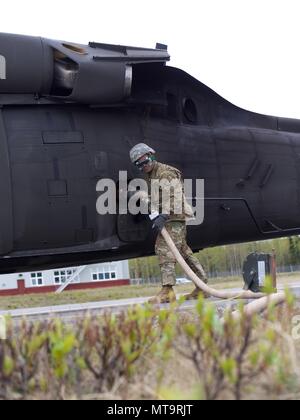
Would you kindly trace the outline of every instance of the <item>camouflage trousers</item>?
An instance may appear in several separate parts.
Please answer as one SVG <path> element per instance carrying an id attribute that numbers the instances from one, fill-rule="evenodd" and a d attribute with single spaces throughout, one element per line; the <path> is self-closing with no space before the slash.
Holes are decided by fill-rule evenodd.
<path id="1" fill-rule="evenodd" d="M 207 283 L 207 279 L 206 274 L 202 266 L 191 250 L 187 243 L 187 230 L 185 222 L 170 222 L 165 225 L 167 230 L 179 251 L 189 266 L 197 275 L 200 279 Z M 175 270 L 176 264 L 176 260 L 161 234 L 159 235 L 156 242 L 155 251 L 159 259 L 159 263 L 161 271 L 162 281 L 162 286 L 176 286 L 176 274 Z"/>

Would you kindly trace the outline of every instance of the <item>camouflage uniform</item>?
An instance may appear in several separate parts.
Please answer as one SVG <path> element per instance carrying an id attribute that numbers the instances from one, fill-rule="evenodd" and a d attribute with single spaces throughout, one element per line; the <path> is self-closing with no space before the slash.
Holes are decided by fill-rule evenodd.
<path id="1" fill-rule="evenodd" d="M 174 242 L 176 246 L 191 269 L 207 284 L 207 280 L 205 272 L 197 258 L 193 254 L 186 241 L 187 233 L 186 220 L 194 216 L 191 208 L 188 204 L 185 197 L 182 176 L 179 170 L 170 166 L 155 162 L 152 172 L 146 176 L 149 190 L 151 197 L 152 189 L 151 181 L 156 180 L 166 180 L 170 182 L 174 180 L 178 181 L 178 187 L 171 191 L 170 198 L 170 214 L 166 226 L 167 230 Z M 176 274 L 175 272 L 176 260 L 161 234 L 159 234 L 156 242 L 155 251 L 158 257 L 161 270 L 162 280 L 162 286 L 174 286 L 176 283 Z M 151 211 L 156 211 L 161 214 L 164 214 L 163 208 L 164 204 L 162 201 L 162 191 L 158 194 L 152 195 L 151 205 Z M 180 213 L 175 211 L 177 199 L 182 203 Z"/>

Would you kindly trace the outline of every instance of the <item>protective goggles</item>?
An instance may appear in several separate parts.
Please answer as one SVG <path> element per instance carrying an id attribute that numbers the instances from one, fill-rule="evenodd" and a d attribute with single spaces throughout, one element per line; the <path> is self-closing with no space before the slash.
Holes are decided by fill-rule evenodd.
<path id="1" fill-rule="evenodd" d="M 150 157 L 148 157 L 143 160 L 144 161 L 139 161 L 135 162 L 136 167 L 140 170 L 142 171 L 144 168 L 146 166 L 151 162 L 154 160 Z"/>

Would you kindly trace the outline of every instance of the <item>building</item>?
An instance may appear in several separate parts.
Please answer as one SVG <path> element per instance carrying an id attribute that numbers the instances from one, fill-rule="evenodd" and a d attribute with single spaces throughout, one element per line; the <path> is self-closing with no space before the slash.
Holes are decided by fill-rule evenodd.
<path id="1" fill-rule="evenodd" d="M 59 289 L 72 290 L 89 289 L 118 286 L 126 285 L 130 285 L 129 265 L 128 261 L 117 262 L 84 266 L 73 268 L 58 269 L 20 274 L 0 275 L 0 296 L 55 292 Z"/>

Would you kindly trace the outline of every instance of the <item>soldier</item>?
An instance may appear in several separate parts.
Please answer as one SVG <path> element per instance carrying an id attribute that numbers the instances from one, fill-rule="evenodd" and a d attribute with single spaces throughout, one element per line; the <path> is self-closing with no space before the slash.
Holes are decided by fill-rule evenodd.
<path id="1" fill-rule="evenodd" d="M 144 173 L 148 186 L 148 199 L 154 221 L 153 228 L 157 229 L 159 233 L 156 241 L 155 252 L 159 259 L 162 281 L 162 288 L 158 295 L 150 300 L 149 303 L 156 304 L 169 303 L 176 300 L 176 296 L 173 288 L 176 284 L 176 276 L 175 272 L 176 260 L 160 233 L 165 226 L 176 246 L 189 266 L 197 275 L 202 280 L 207 284 L 207 278 L 202 266 L 189 247 L 186 240 L 187 234 L 186 221 L 194 216 L 192 209 L 188 204 L 185 197 L 183 179 L 180 171 L 173 167 L 157 162 L 154 150 L 146 144 L 142 143 L 135 146 L 130 152 L 131 161 Z M 185 296 L 187 300 L 197 299 L 202 291 L 197 287 L 192 293 Z M 164 201 L 167 195 L 169 198 L 168 203 Z M 174 188 L 169 188 L 171 182 Z M 156 187 L 159 182 L 159 188 Z"/>

